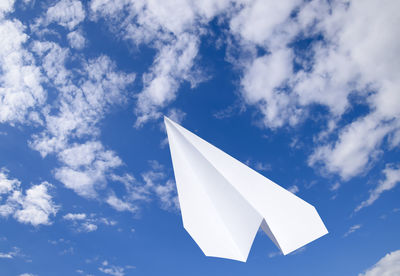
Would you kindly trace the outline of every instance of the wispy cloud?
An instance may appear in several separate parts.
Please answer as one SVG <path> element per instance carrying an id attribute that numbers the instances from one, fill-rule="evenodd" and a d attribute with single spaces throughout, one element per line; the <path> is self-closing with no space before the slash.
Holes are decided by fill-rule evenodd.
<path id="1" fill-rule="evenodd" d="M 329 189 L 331 190 L 329 191 L 336 191 L 340 188 L 341 184 L 338 182 L 334 183 L 333 185 L 331 185 Z"/>
<path id="2" fill-rule="evenodd" d="M 24 256 L 21 252 L 21 250 L 17 247 L 13 247 L 12 250 L 6 253 L 0 252 L 0 259 L 13 259 L 14 257 L 23 256 Z"/>
<path id="3" fill-rule="evenodd" d="M 385 174 L 385 179 L 380 181 L 379 182 L 377 186 L 369 192 L 369 198 L 362 202 L 356 207 L 354 211 L 357 212 L 361 210 L 361 209 L 371 205 L 380 197 L 383 192 L 388 191 L 396 187 L 397 184 L 400 183 L 400 166 L 396 166 L 391 164 L 392 165 L 387 165 L 385 169 L 383 171 L 384 176 Z"/>
<path id="4" fill-rule="evenodd" d="M 99 217 L 95 214 L 92 214 L 88 215 L 84 213 L 69 213 L 63 216 L 64 220 L 72 222 L 72 226 L 75 231 L 78 232 L 86 232 L 86 233 L 95 231 L 98 229 L 99 225 L 111 226 L 115 226 L 117 223 L 117 221 L 108 219 L 103 217 Z"/>
<path id="5" fill-rule="evenodd" d="M 286 189 L 294 194 L 295 194 L 300 191 L 299 190 L 299 189 L 297 185 L 293 185 L 289 187 Z"/>
<path id="6" fill-rule="evenodd" d="M 346 237 L 358 230 L 363 226 L 361 224 L 357 224 L 352 226 L 351 226 L 347 232 L 342 236 L 345 237 Z"/>
<path id="7" fill-rule="evenodd" d="M 119 182 L 123 183 L 127 194 L 122 198 L 117 197 L 115 194 L 111 194 L 107 199 L 107 203 L 115 209 L 119 211 L 128 211 L 135 212 L 139 210 L 139 205 L 144 202 L 149 202 L 155 199 L 160 203 L 161 208 L 170 211 L 174 211 L 179 210 L 179 205 L 175 182 L 167 178 L 164 166 L 155 160 L 149 160 L 150 169 L 141 174 L 142 181 L 136 180 L 132 175 L 126 175 L 122 177 L 118 176 L 113 176 L 112 179 Z"/>
<path id="8" fill-rule="evenodd" d="M 109 264 L 109 263 L 107 260 L 102 262 L 102 266 L 98 268 L 99 270 L 100 271 L 106 274 L 108 274 L 114 276 L 124 276 L 127 269 L 134 269 L 135 267 L 130 265 L 123 267 Z"/>

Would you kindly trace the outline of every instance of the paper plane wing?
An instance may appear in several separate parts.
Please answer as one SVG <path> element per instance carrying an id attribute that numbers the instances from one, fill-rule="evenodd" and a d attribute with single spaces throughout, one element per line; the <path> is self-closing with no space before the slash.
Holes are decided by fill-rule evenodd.
<path id="1" fill-rule="evenodd" d="M 245 262 L 256 234 L 260 227 L 281 251 L 285 255 L 328 233 L 325 226 L 314 207 L 214 146 L 164 116 L 170 148 L 184 228 L 199 246 L 206 256 L 226 258 Z"/>

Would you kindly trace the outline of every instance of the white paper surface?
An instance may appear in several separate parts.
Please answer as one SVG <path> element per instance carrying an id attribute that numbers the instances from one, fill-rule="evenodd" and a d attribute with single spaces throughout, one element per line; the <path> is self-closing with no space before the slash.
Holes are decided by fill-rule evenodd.
<path id="1" fill-rule="evenodd" d="M 260 227 L 281 251 L 285 255 L 328 233 L 325 226 L 314 207 L 214 146 L 164 116 L 170 148 L 183 222 L 184 227 L 201 249 L 206 256 L 226 258 L 245 262 L 256 234 Z"/>

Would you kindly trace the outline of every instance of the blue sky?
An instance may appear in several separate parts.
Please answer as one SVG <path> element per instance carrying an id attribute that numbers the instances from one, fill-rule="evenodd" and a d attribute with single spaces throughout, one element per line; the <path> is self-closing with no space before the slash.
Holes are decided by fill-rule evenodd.
<path id="1" fill-rule="evenodd" d="M 58 1 L 4 0 L 0 5 L 0 274 L 21 276 L 72 275 L 291 275 L 398 275 L 400 271 L 400 205 L 399 200 L 400 164 L 399 159 L 400 129 L 399 32 L 398 1 L 307 1 L 217 0 L 197 1 L 64 0 Z M 168 144 L 162 120 L 164 114 L 315 206 L 330 233 L 287 256 L 282 256 L 265 234 L 258 233 L 246 263 L 206 257 L 182 226 Z"/>

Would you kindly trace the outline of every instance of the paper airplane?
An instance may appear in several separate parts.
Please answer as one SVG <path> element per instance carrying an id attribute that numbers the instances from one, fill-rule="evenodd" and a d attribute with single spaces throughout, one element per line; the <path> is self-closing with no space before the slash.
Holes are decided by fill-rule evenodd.
<path id="1" fill-rule="evenodd" d="M 326 228 L 315 208 L 311 205 L 204 140 L 164 116 L 171 153 L 182 217 L 184 227 L 206 256 L 210 256 L 231 259 L 245 262 L 247 258 L 257 232 L 260 227 L 280 250 L 285 255 L 328 233 Z"/>

